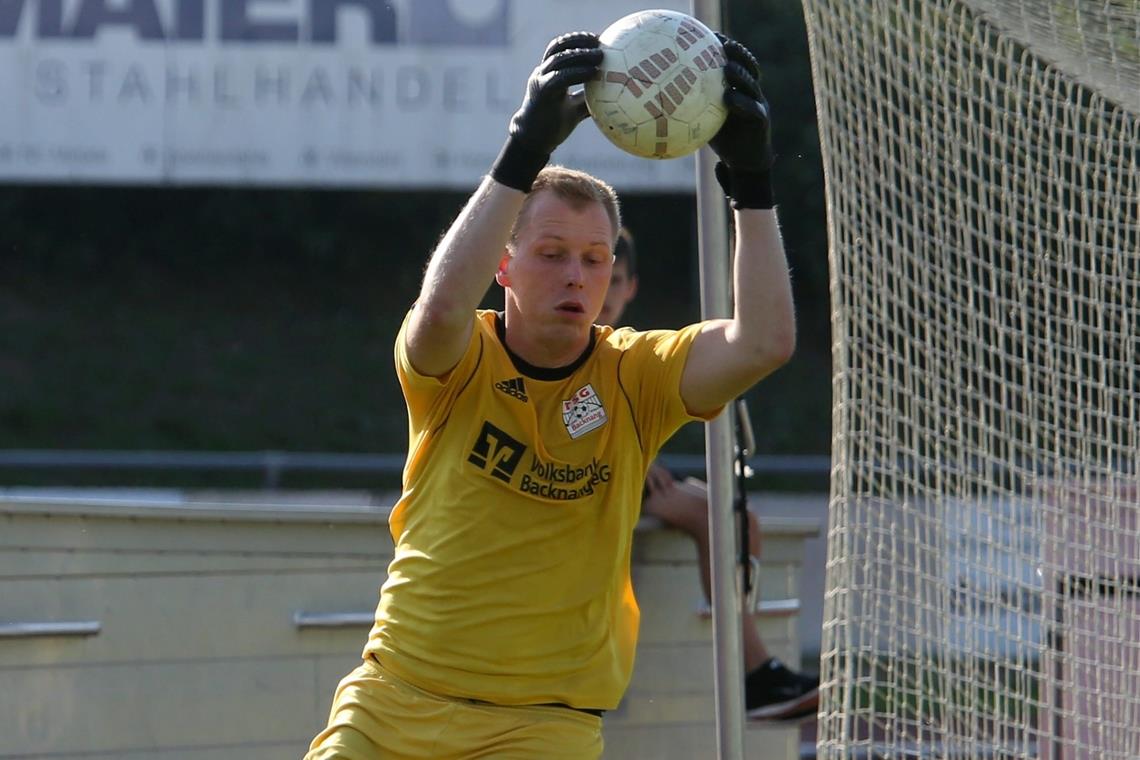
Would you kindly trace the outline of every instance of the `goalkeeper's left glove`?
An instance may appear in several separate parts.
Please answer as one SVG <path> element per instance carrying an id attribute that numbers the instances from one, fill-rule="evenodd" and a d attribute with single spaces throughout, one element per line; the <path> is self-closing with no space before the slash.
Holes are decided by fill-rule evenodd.
<path id="1" fill-rule="evenodd" d="M 771 146 L 769 106 L 758 84 L 760 72 L 756 58 L 740 43 L 717 32 L 725 51 L 726 58 L 725 75 L 727 86 L 724 99 L 729 114 L 723 126 L 710 141 L 710 146 L 720 159 L 715 169 L 717 179 L 736 209 L 771 209 L 775 205 L 771 185 L 770 170 L 774 160 Z"/>

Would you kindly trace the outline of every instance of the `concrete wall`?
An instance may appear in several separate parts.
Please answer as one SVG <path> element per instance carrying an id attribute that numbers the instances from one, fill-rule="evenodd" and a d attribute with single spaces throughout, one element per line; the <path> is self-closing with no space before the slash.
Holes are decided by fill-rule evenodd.
<path id="1" fill-rule="evenodd" d="M 816 534 L 805 536 L 802 546 L 803 552 L 799 581 L 800 614 L 798 620 L 798 636 L 805 667 L 812 672 L 817 672 L 821 642 L 827 549 L 826 536 L 828 524 L 829 495 L 825 493 L 761 493 L 750 493 L 749 508 L 760 516 L 762 522 L 767 518 L 781 517 L 801 519 L 821 527 Z"/>
<path id="2" fill-rule="evenodd" d="M 387 528 L 388 504 L 366 494 L 218 495 L 151 492 L 146 500 L 124 494 L 39 496 L 0 494 L 0 757 L 145 758 L 278 760 L 298 756 L 325 720 L 335 683 L 357 663 L 392 547 Z M 644 520 L 635 537 L 634 580 L 643 611 L 642 639 L 633 681 L 622 706 L 606 717 L 607 758 L 664 760 L 716 756 L 711 622 L 695 613 L 699 597 L 694 550 L 685 536 Z M 819 522 L 799 515 L 780 517 L 762 512 L 765 535 L 761 596 L 770 599 L 801 597 L 803 545 L 820 531 Z M 753 726 L 747 733 L 749 757 L 776 760 L 798 757 L 799 732 L 796 726 Z M 797 616 L 786 611 L 760 617 L 762 634 L 775 654 L 793 661 L 802 647 Z"/>

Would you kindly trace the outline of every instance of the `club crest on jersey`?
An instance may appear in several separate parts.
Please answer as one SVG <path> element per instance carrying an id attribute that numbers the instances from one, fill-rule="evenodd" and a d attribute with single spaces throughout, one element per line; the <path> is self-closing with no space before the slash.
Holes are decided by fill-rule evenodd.
<path id="1" fill-rule="evenodd" d="M 587 433 L 600 427 L 606 423 L 607 415 L 600 399 L 589 383 L 575 392 L 571 398 L 562 401 L 562 410 L 564 423 L 571 438 L 576 439 Z"/>

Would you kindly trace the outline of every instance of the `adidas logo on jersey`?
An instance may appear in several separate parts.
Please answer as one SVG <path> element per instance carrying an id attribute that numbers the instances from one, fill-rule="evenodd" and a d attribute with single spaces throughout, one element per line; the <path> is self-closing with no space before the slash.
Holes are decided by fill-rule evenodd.
<path id="1" fill-rule="evenodd" d="M 526 394 L 523 377 L 520 376 L 515 378 L 495 383 L 495 388 L 524 402 L 528 401 L 528 397 Z"/>

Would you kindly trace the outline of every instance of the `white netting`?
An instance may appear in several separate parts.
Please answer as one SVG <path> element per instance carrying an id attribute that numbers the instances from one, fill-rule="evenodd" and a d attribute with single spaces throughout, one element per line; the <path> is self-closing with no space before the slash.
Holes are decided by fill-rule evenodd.
<path id="1" fill-rule="evenodd" d="M 834 439 L 819 757 L 1140 758 L 1140 190 L 1140 0 L 805 0 L 828 193 L 834 332 Z"/>

